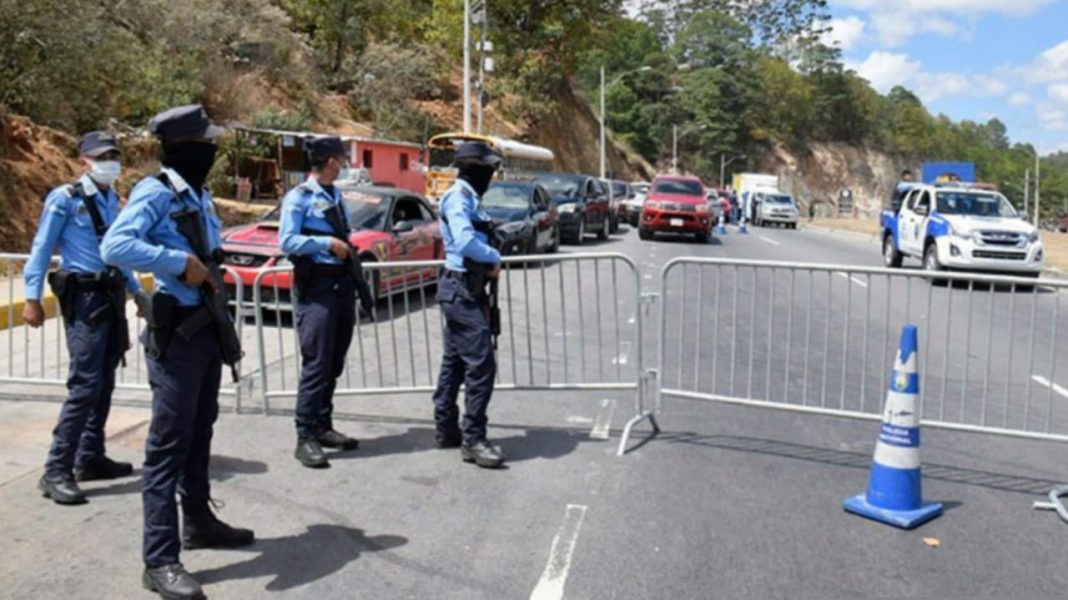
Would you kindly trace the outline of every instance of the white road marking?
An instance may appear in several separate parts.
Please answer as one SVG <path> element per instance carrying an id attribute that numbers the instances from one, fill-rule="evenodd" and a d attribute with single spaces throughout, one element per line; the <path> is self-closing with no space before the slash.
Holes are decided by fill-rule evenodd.
<path id="1" fill-rule="evenodd" d="M 595 440 L 608 440 L 610 436 L 610 429 L 612 417 L 616 402 L 611 399 L 603 399 L 601 402 L 601 407 L 595 420 L 589 438 Z"/>
<path id="2" fill-rule="evenodd" d="M 636 318 L 634 317 L 630 317 L 628 320 L 628 324 L 635 324 L 636 322 Z"/>
<path id="3" fill-rule="evenodd" d="M 585 505 L 567 504 L 564 520 L 553 541 L 547 564 L 536 586 L 530 596 L 530 600 L 562 600 L 564 593 L 564 588 L 571 564 L 572 556 L 587 508 Z"/>
<path id="4" fill-rule="evenodd" d="M 646 274 L 642 277 L 647 280 L 651 280 L 653 277 L 653 275 L 651 274 Z"/>
<path id="5" fill-rule="evenodd" d="M 566 422 L 570 425 L 590 425 L 594 423 L 594 419 L 590 417 L 582 416 L 568 416 Z"/>
<path id="6" fill-rule="evenodd" d="M 630 343 L 625 341 L 621 341 L 620 344 L 621 350 L 620 354 L 612 359 L 611 363 L 614 365 L 626 365 L 628 360 L 628 355 Z"/>
<path id="7" fill-rule="evenodd" d="M 764 236 L 758 236 L 759 238 L 760 239 L 766 242 L 776 246 L 780 246 L 782 245 L 778 242 Z"/>
<path id="8" fill-rule="evenodd" d="M 1055 392 L 1063 397 L 1068 398 L 1068 389 L 1056 383 L 1052 383 L 1046 378 L 1039 375 L 1032 375 L 1032 380 L 1045 387 L 1050 388 Z"/>
<path id="9" fill-rule="evenodd" d="M 863 288 L 867 288 L 868 286 L 867 282 L 864 281 L 841 271 L 836 271 L 835 274 L 844 278 L 848 278 L 850 280 L 854 283 Z"/>

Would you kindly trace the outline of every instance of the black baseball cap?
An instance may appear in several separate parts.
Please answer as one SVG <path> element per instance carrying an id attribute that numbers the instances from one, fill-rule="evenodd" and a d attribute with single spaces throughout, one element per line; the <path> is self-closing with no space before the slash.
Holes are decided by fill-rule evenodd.
<path id="1" fill-rule="evenodd" d="M 103 131 L 92 131 L 82 136 L 79 141 L 78 146 L 79 154 L 92 158 L 96 158 L 109 152 L 121 152 L 116 139 L 111 133 Z"/>
<path id="2" fill-rule="evenodd" d="M 198 139 L 213 139 L 223 134 L 224 129 L 212 123 L 203 107 L 198 104 L 175 107 L 162 112 L 153 117 L 149 123 L 149 129 L 161 142 L 175 142 Z"/>
<path id="3" fill-rule="evenodd" d="M 483 142 L 468 142 L 458 145 L 456 148 L 453 166 L 472 165 L 481 165 L 485 166 L 496 167 L 502 162 L 502 158 L 487 144 Z"/>
<path id="4" fill-rule="evenodd" d="M 341 139 L 335 136 L 329 136 L 311 139 L 304 142 L 304 150 L 309 160 L 314 161 L 326 158 L 343 156 L 347 156 L 347 151 Z"/>

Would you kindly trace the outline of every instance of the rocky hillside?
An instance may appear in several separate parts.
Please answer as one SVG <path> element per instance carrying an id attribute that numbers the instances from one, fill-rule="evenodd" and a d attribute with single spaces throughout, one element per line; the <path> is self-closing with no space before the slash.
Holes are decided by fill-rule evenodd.
<path id="1" fill-rule="evenodd" d="M 806 209 L 810 202 L 816 202 L 818 211 L 825 215 L 837 205 L 840 190 L 852 189 L 856 212 L 861 216 L 872 216 L 879 211 L 889 192 L 896 185 L 902 168 L 917 168 L 901 158 L 868 148 L 841 143 L 813 143 L 800 153 L 777 144 L 759 162 L 758 172 L 778 174 L 783 191 L 791 193 Z"/>

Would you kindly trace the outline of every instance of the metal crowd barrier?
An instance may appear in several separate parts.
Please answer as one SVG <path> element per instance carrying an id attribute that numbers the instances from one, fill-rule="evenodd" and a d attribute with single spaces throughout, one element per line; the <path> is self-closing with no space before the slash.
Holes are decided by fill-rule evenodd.
<path id="1" fill-rule="evenodd" d="M 921 416 L 925 426 L 1068 442 L 1068 341 L 1062 339 L 1068 331 L 1061 305 L 1068 281 L 970 274 L 728 259 L 677 258 L 668 262 L 662 270 L 656 378 L 658 412 L 667 397 L 730 403 L 869 420 L 881 418 L 888 378 L 903 323 L 917 324 L 920 332 Z"/>
<path id="2" fill-rule="evenodd" d="M 589 390 L 635 390 L 635 414 L 624 429 L 619 452 L 623 453 L 632 427 L 645 419 L 656 420 L 644 407 L 641 283 L 638 266 L 622 254 L 574 254 L 505 257 L 499 287 L 502 328 L 497 350 L 497 390 L 532 391 Z M 358 320 L 347 363 L 334 397 L 434 392 L 440 366 L 443 320 L 432 290 L 444 261 L 413 261 L 392 263 L 365 263 L 364 268 L 374 287 L 380 289 L 375 323 Z M 256 322 L 259 390 L 265 414 L 276 400 L 295 398 L 301 365 L 299 347 L 288 289 L 291 266 L 260 270 L 252 284 L 252 311 Z M 582 281 L 594 282 L 594 294 L 583 290 Z"/>
<path id="3" fill-rule="evenodd" d="M 55 302 L 45 285 L 46 297 L 42 299 L 46 309 L 46 320 L 40 328 L 35 330 L 22 322 L 21 315 L 24 302 L 22 270 L 30 255 L 24 254 L 0 253 L 5 280 L 2 285 L 7 288 L 2 295 L 4 305 L 0 319 L 0 334 L 5 354 L 0 356 L 0 383 L 28 386 L 31 388 L 65 386 L 69 367 L 69 358 L 64 327 Z M 134 302 L 127 303 L 127 317 L 130 323 L 131 348 L 126 352 L 126 364 L 119 367 L 116 377 L 116 390 L 146 391 L 150 390 L 143 348 L 139 340 L 145 321 L 138 317 Z M 234 411 L 240 411 L 244 391 L 241 384 L 232 384 L 225 372 L 219 394 L 234 398 Z M 243 333 L 242 306 L 235 307 L 235 318 L 239 335 Z M 238 294 L 242 291 L 241 282 L 235 277 Z M 53 267 L 59 260 L 52 258 Z M 226 269 L 233 277 L 237 274 Z"/>

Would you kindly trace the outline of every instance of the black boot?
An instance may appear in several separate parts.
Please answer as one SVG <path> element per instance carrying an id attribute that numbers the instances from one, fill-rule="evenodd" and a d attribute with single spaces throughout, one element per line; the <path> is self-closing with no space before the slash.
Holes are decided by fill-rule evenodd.
<path id="1" fill-rule="evenodd" d="M 472 444 L 464 443 L 461 447 L 461 457 L 464 462 L 474 463 L 480 467 L 487 468 L 497 468 L 502 467 L 505 461 L 505 457 L 501 451 L 483 439 Z"/>
<path id="2" fill-rule="evenodd" d="M 38 488 L 44 497 L 50 498 L 58 504 L 65 505 L 75 505 L 87 503 L 87 500 L 72 476 L 66 475 L 57 476 L 43 475 L 38 483 Z"/>
<path id="3" fill-rule="evenodd" d="M 358 448 L 359 444 L 358 440 L 340 433 L 335 430 L 331 429 L 317 436 L 318 441 L 322 447 L 346 450 L 354 450 Z"/>
<path id="4" fill-rule="evenodd" d="M 303 466 L 310 468 L 325 468 L 329 467 L 329 462 L 318 440 L 314 438 L 299 438 L 294 455 L 300 461 Z"/>
<path id="5" fill-rule="evenodd" d="M 206 548 L 231 548 L 249 545 L 254 542 L 254 532 L 248 529 L 235 528 L 223 522 L 216 517 L 206 502 L 203 505 L 188 509 L 183 508 L 184 514 L 182 536 L 183 547 L 188 550 Z"/>
<path id="6" fill-rule="evenodd" d="M 133 472 L 133 467 L 131 463 L 115 461 L 105 456 L 100 456 L 89 460 L 84 464 L 75 469 L 75 477 L 79 481 L 107 480 L 130 476 Z"/>
<path id="7" fill-rule="evenodd" d="M 462 444 L 462 435 L 459 433 L 444 433 L 440 431 L 436 433 L 435 441 L 438 448 L 443 449 L 459 448 Z"/>
<path id="8" fill-rule="evenodd" d="M 200 584 L 188 573 L 180 563 L 153 568 L 146 567 L 142 577 L 142 584 L 145 589 L 157 593 L 166 600 L 202 600 L 206 598 L 202 591 Z"/>

